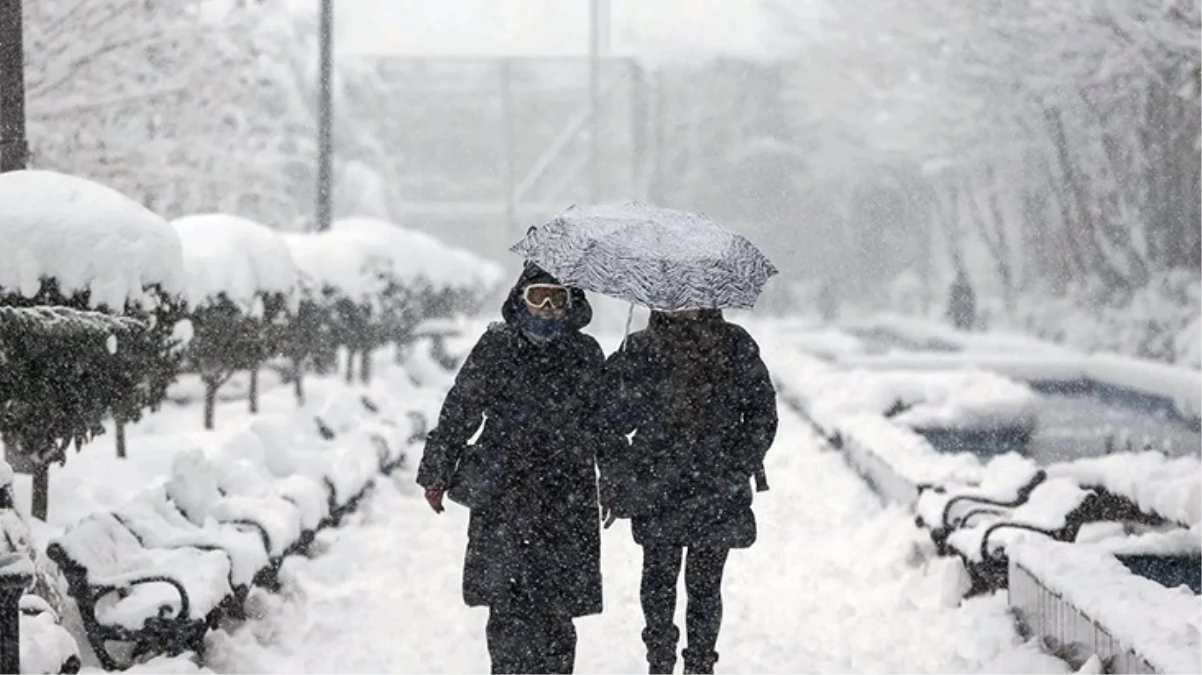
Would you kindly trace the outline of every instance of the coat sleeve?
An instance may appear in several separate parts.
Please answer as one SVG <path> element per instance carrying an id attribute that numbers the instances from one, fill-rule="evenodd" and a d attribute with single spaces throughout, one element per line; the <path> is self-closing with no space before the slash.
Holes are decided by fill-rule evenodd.
<path id="1" fill-rule="evenodd" d="M 761 468 L 766 454 L 775 439 L 778 423 L 776 393 L 768 370 L 761 358 L 758 345 L 750 335 L 739 329 L 736 351 L 736 368 L 740 384 L 739 403 L 742 426 L 742 437 L 746 445 L 749 473 L 753 473 Z"/>
<path id="2" fill-rule="evenodd" d="M 479 340 L 458 372 L 454 384 L 444 400 L 436 427 L 429 432 L 415 481 L 424 487 L 446 489 L 468 441 L 480 426 L 489 404 L 490 393 L 496 385 L 494 374 L 498 361 L 498 351 L 502 337 L 495 329 L 490 328 Z"/>
<path id="3" fill-rule="evenodd" d="M 638 428 L 637 412 L 641 399 L 637 369 L 638 355 L 628 345 L 606 359 L 597 390 L 598 402 L 596 406 L 598 413 L 599 442 L 598 467 L 600 471 L 599 491 L 602 505 L 612 508 L 619 517 L 629 517 L 636 508 L 632 498 L 634 485 L 631 449 L 627 436 Z"/>

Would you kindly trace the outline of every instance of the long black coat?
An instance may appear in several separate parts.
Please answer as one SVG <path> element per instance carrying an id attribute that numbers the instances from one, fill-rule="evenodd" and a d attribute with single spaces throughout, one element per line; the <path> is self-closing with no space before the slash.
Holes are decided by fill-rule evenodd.
<path id="1" fill-rule="evenodd" d="M 642 545 L 702 546 L 744 549 L 756 540 L 756 525 L 752 508 L 751 476 L 760 468 L 777 430 L 776 394 L 756 343 L 746 331 L 719 318 L 711 327 L 730 360 L 729 378 L 717 382 L 696 411 L 696 422 L 683 428 L 668 421 L 665 396 L 675 369 L 671 355 L 656 347 L 649 331 L 635 332 L 607 362 L 605 375 L 609 396 L 605 422 L 622 435 L 634 434 L 630 444 L 609 454 L 602 464 L 602 499 L 620 517 L 631 517 L 634 537 Z"/>
<path id="2" fill-rule="evenodd" d="M 491 325 L 468 356 L 444 402 L 437 427 L 429 434 L 416 481 L 424 487 L 449 488 L 448 497 L 471 507 L 463 586 L 464 601 L 470 606 L 520 606 L 577 616 L 599 613 L 602 608 L 596 455 L 602 442 L 593 422 L 593 394 L 604 363 L 604 355 L 596 340 L 577 331 L 592 317 L 583 293 L 576 292 L 569 320 L 573 329 L 554 341 L 538 345 L 517 328 L 516 313 L 524 310 L 519 290 L 527 280 L 520 280 L 504 306 L 505 322 Z M 484 429 L 474 444 L 467 445 L 484 420 Z"/>

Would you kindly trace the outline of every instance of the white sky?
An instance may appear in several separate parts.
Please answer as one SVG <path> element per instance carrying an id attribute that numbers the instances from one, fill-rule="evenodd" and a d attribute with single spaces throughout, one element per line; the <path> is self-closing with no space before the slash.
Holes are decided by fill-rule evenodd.
<path id="1" fill-rule="evenodd" d="M 336 0 L 336 49 L 341 53 L 392 53 L 446 55 L 577 55 L 587 53 L 589 0 Z M 730 54 L 752 56 L 763 53 L 769 19 L 758 0 L 610 0 L 612 21 L 612 45 L 615 52 Z M 315 9 L 320 0 L 287 0 L 299 11 Z"/>

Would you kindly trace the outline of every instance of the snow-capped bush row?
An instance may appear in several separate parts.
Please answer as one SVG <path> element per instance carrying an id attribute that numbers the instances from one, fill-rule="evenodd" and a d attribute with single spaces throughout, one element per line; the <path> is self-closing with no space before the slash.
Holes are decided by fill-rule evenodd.
<path id="1" fill-rule="evenodd" d="M 69 331 L 52 326 L 36 331 L 7 315 L 0 317 L 0 338 L 7 367 L 0 372 L 0 398 L 13 413 L 0 422 L 0 431 L 10 450 L 36 478 L 35 514 L 45 518 L 48 463 L 65 460 L 70 443 L 79 448 L 102 430 L 107 415 L 117 420 L 118 455 L 124 455 L 124 425 L 157 408 L 181 371 L 193 373 L 204 383 L 205 421 L 211 428 L 218 390 L 238 371 L 248 372 L 250 411 L 257 410 L 258 373 L 274 356 L 288 357 L 297 398 L 303 398 L 303 372 L 327 372 L 341 347 L 364 355 L 388 341 L 406 345 L 422 318 L 473 311 L 500 278 L 499 266 L 442 245 L 433 239 L 378 220 L 340 223 L 334 232 L 285 238 L 266 226 L 229 214 L 198 214 L 169 223 L 133 200 L 94 182 L 48 171 L 19 171 L 0 174 L 0 195 L 7 208 L 0 220 L 0 305 L 19 308 L 49 306 L 123 314 L 133 320 L 129 325 Z M 361 377 L 370 376 L 369 359 L 361 355 Z"/>

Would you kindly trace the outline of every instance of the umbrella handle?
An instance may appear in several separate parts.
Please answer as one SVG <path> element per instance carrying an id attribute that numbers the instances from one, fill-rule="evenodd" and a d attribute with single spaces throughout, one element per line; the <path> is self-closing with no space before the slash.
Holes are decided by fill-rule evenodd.
<path id="1" fill-rule="evenodd" d="M 632 323 L 635 304 L 631 302 L 625 324 L 624 334 L 620 349 L 624 349 L 629 336 Z"/>

